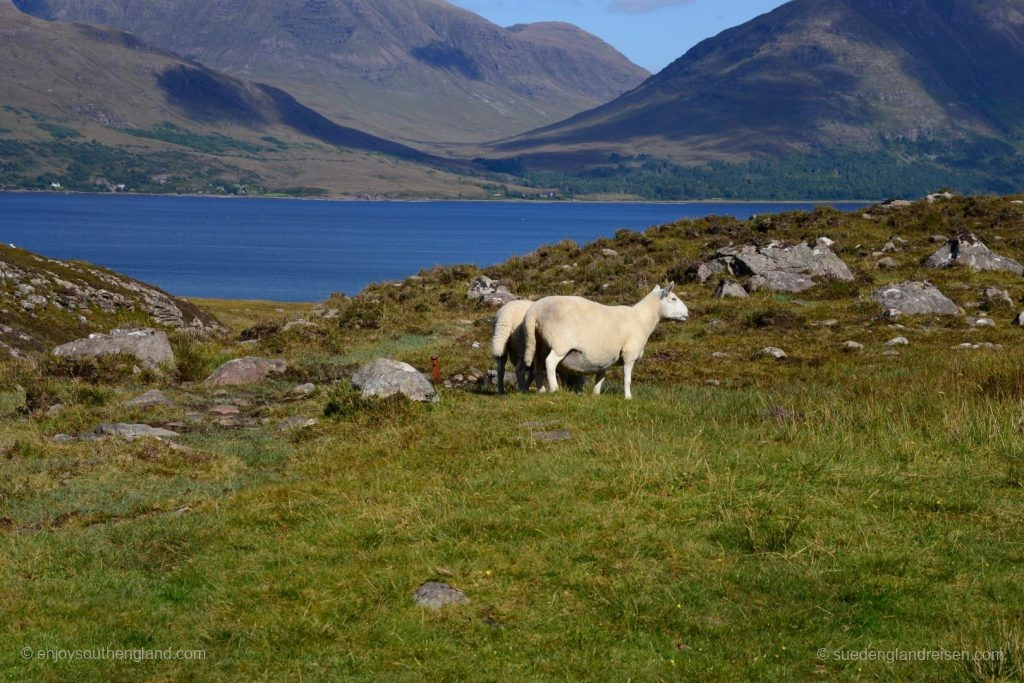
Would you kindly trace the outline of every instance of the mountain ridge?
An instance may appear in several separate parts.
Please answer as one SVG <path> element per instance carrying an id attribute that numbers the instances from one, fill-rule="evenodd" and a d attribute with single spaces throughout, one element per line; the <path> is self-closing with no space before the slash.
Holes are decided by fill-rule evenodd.
<path id="1" fill-rule="evenodd" d="M 19 10 L 47 19 L 110 25 L 126 30 L 153 44 L 225 72 L 286 90 L 332 119 L 386 137 L 418 142 L 485 140 L 521 132 L 599 104 L 635 86 L 649 75 L 594 35 L 549 22 L 506 29 L 442 0 L 320 0 L 313 4 L 290 0 L 275 3 L 234 0 L 185 0 L 161 5 L 136 0 L 117 3 L 104 0 L 15 0 Z"/>

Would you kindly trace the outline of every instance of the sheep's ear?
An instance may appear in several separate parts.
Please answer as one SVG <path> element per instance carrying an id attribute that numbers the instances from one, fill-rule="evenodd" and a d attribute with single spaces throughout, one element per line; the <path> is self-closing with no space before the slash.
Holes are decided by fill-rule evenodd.
<path id="1" fill-rule="evenodd" d="M 661 297 L 664 298 L 668 296 L 671 292 L 675 286 L 675 282 L 671 282 L 668 286 L 660 290 Z"/>

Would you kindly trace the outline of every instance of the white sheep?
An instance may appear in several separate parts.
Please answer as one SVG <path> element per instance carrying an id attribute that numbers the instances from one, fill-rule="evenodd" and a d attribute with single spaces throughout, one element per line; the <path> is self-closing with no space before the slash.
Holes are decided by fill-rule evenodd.
<path id="1" fill-rule="evenodd" d="M 511 361 L 515 369 L 518 391 L 527 392 L 530 384 L 536 380 L 538 390 L 544 391 L 543 385 L 537 364 L 528 365 L 523 361 L 526 345 L 523 330 L 523 321 L 528 310 L 535 302 L 531 300 L 522 299 L 507 303 L 500 308 L 496 315 L 492 340 L 492 354 L 496 360 L 497 382 L 497 390 L 499 394 L 505 393 L 504 380 L 507 362 Z M 581 377 L 562 375 L 563 382 L 577 392 L 582 390 L 585 378 Z"/>
<path id="2" fill-rule="evenodd" d="M 594 394 L 600 394 L 607 370 L 620 363 L 624 368 L 624 393 L 626 399 L 631 399 L 632 370 L 636 361 L 642 357 L 645 345 L 661 319 L 684 321 L 690 316 L 687 307 L 672 291 L 675 282 L 664 288 L 657 286 L 635 306 L 606 306 L 581 297 L 567 296 L 553 296 L 539 300 L 528 309 L 523 324 L 525 347 L 523 361 L 526 366 L 532 365 L 540 352 L 546 367 L 548 389 L 553 392 L 558 390 L 557 375 L 559 369 L 579 375 L 595 375 Z"/>
<path id="3" fill-rule="evenodd" d="M 518 389 L 522 392 L 526 392 L 533 377 L 528 377 L 529 368 L 523 361 L 525 346 L 522 324 L 527 311 L 533 304 L 532 300 L 521 299 L 507 303 L 500 308 L 496 316 L 492 341 L 492 353 L 496 361 L 498 393 L 505 393 L 504 380 L 507 360 L 514 364 Z"/>

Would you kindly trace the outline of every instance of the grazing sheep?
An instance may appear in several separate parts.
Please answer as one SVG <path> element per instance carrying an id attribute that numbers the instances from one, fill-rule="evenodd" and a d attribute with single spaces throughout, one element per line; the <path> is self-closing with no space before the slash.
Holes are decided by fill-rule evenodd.
<path id="1" fill-rule="evenodd" d="M 492 343 L 492 353 L 496 361 L 497 379 L 497 390 L 499 394 L 505 393 L 504 379 L 507 361 L 511 361 L 514 365 L 518 390 L 522 392 L 528 391 L 530 384 L 536 380 L 538 389 L 543 391 L 543 385 L 536 365 L 528 365 L 523 361 L 525 350 L 525 338 L 523 332 L 523 321 L 528 310 L 534 302 L 526 299 L 509 302 L 500 308 L 495 319 Z M 582 391 L 585 377 L 563 376 L 563 382 L 575 391 Z"/>
<path id="2" fill-rule="evenodd" d="M 504 381 L 506 362 L 511 360 L 515 368 L 516 380 L 519 391 L 526 392 L 534 376 L 528 376 L 530 369 L 523 361 L 525 346 L 522 324 L 527 311 L 534 302 L 526 299 L 509 302 L 500 308 L 496 316 L 492 341 L 492 353 L 496 361 L 497 368 L 497 393 L 505 393 Z"/>
<path id="3" fill-rule="evenodd" d="M 557 369 L 580 375 L 595 374 L 594 394 L 600 394 L 607 369 L 621 363 L 624 367 L 624 393 L 626 399 L 631 399 L 632 366 L 642 356 L 646 343 L 661 319 L 685 321 L 689 314 L 687 307 L 672 291 L 675 282 L 663 289 L 659 285 L 634 306 L 606 306 L 580 297 L 556 296 L 541 299 L 528 309 L 523 324 L 525 343 L 524 364 L 533 365 L 538 352 L 547 353 L 543 360 L 546 366 L 548 390 L 557 391 Z"/>

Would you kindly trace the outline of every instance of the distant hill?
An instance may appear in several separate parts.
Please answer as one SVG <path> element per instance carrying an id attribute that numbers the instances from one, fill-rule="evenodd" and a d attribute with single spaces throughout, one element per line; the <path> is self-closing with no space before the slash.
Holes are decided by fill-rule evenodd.
<path id="1" fill-rule="evenodd" d="M 108 25 L 126 30 L 151 43 L 235 76 L 266 82 L 287 91 L 334 120 L 390 138 L 399 137 L 417 141 L 479 141 L 510 135 L 552 122 L 607 101 L 638 85 L 648 74 L 598 38 L 570 25 L 549 23 L 500 27 L 442 0 L 181 0 L 174 2 L 139 0 L 14 0 L 19 9 L 43 18 Z"/>
<path id="2" fill-rule="evenodd" d="M 807 155 L 835 157 L 822 166 L 846 174 L 847 159 L 871 173 L 856 156 L 880 154 L 945 166 L 952 181 L 1005 181 L 1007 167 L 1019 170 L 1019 147 L 1024 134 L 1024 0 L 794 0 L 767 14 L 703 42 L 637 88 L 608 103 L 548 127 L 493 144 L 487 154 L 520 158 L 528 168 L 560 169 L 613 164 L 622 158 L 649 155 L 681 164 L 729 163 Z M 1013 191 L 1013 185 L 993 183 L 991 189 Z"/>
<path id="3" fill-rule="evenodd" d="M 20 12 L 7 0 L 0 0 L 0 177 L 0 188 L 47 188 L 55 182 L 65 189 L 105 191 L 121 185 L 130 190 L 230 193 L 280 190 L 300 194 L 411 194 L 483 196 L 483 189 L 436 168 L 439 161 L 418 150 L 337 124 L 276 87 L 237 79 L 147 45 L 135 36 L 113 29 L 40 20 Z"/>

